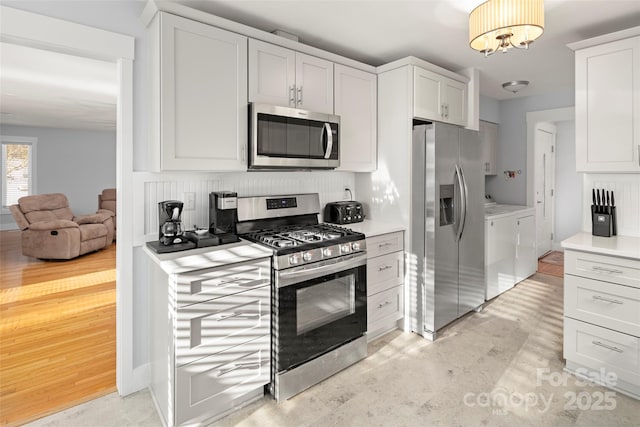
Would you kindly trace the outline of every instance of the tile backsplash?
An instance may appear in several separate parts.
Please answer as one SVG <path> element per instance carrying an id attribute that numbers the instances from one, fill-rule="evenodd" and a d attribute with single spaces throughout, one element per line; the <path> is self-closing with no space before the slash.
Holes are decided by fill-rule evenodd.
<path id="1" fill-rule="evenodd" d="M 583 208 L 583 230 L 591 233 L 591 217 L 590 206 L 592 198 L 591 193 L 592 189 L 602 189 L 610 191 L 614 191 L 617 215 L 617 228 L 618 235 L 623 235 L 640 237 L 640 175 L 631 173 L 629 174 L 584 174 L 583 189 L 583 199 L 585 202 Z"/>
<path id="2" fill-rule="evenodd" d="M 344 188 L 350 188 L 355 199 L 355 173 L 331 171 L 314 171 L 312 172 L 252 172 L 208 174 L 204 173 L 174 174 L 156 174 L 144 172 L 134 173 L 134 200 L 136 212 L 144 211 L 144 215 L 135 215 L 137 221 L 134 225 L 134 243 L 141 246 L 146 241 L 157 239 L 158 221 L 157 203 L 166 200 L 184 200 L 184 192 L 195 193 L 195 210 L 183 210 L 182 219 L 187 230 L 193 226 L 208 227 L 209 193 L 215 191 L 236 191 L 239 197 L 309 193 L 319 193 L 321 210 L 327 202 L 347 199 Z"/>

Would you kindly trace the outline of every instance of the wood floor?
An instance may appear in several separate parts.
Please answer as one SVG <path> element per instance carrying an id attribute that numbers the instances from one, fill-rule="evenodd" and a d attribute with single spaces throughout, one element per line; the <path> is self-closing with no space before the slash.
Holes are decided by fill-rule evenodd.
<path id="1" fill-rule="evenodd" d="M 111 392 L 115 390 L 116 345 L 115 340 L 116 317 L 115 312 L 116 245 L 69 261 L 44 261 L 22 256 L 20 248 L 20 233 L 16 231 L 2 231 L 0 238 L 0 425 L 18 425 Z"/>
<path id="2" fill-rule="evenodd" d="M 564 256 L 563 252 L 553 251 L 549 253 L 538 259 L 538 267 L 537 271 L 541 273 L 552 275 L 558 277 L 564 277 Z"/>

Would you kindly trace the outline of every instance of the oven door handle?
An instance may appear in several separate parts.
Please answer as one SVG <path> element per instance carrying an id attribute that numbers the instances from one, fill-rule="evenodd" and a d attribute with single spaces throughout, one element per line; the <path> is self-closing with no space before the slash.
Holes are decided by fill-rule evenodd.
<path id="1" fill-rule="evenodd" d="M 361 266 L 366 265 L 366 251 L 360 253 L 343 257 L 339 260 L 329 260 L 331 263 L 321 261 L 320 265 L 310 268 L 305 266 L 297 267 L 285 270 L 281 270 L 277 271 L 275 277 L 276 287 L 281 288 L 292 284 L 299 283 L 315 278 L 347 270 Z"/>

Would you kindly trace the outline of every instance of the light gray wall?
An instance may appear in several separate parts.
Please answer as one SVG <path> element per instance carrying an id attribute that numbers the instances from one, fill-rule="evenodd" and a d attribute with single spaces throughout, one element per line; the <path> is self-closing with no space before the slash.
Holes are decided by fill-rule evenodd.
<path id="1" fill-rule="evenodd" d="M 583 174 L 576 172 L 575 121 L 564 121 L 554 123 L 556 127 L 556 163 L 555 182 L 556 186 L 555 209 L 554 241 L 559 242 L 582 230 L 582 188 Z"/>
<path id="2" fill-rule="evenodd" d="M 97 131 L 2 125 L 2 135 L 12 136 L 37 137 L 35 174 L 36 178 L 35 186 L 36 194 L 63 193 L 68 197 L 71 208 L 76 215 L 94 213 L 98 208 L 97 196 L 104 188 L 116 188 L 116 131 Z M 2 229 L 12 229 L 17 228 L 11 215 L 2 215 Z"/>
<path id="3" fill-rule="evenodd" d="M 526 116 L 527 112 L 567 107 L 574 106 L 574 91 L 566 91 L 552 94 L 519 98 L 499 102 L 499 136 L 497 158 L 497 175 L 485 178 L 485 191 L 491 194 L 498 203 L 526 205 L 526 167 L 527 133 Z M 502 172 L 506 170 L 522 171 L 513 179 L 506 180 Z M 483 115 L 482 106 L 479 114 Z"/>
<path id="4" fill-rule="evenodd" d="M 480 120 L 496 123 L 500 123 L 500 102 L 496 99 L 484 96 L 481 95 L 479 101 L 479 116 Z"/>

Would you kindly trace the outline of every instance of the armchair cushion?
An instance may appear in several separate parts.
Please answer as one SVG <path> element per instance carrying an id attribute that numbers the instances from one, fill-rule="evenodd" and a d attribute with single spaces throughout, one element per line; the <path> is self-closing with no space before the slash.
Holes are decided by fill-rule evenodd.
<path id="1" fill-rule="evenodd" d="M 80 226 L 75 222 L 67 220 L 54 220 L 52 221 L 41 221 L 30 224 L 28 228 L 34 231 L 51 230 L 67 228 L 77 228 Z"/>

